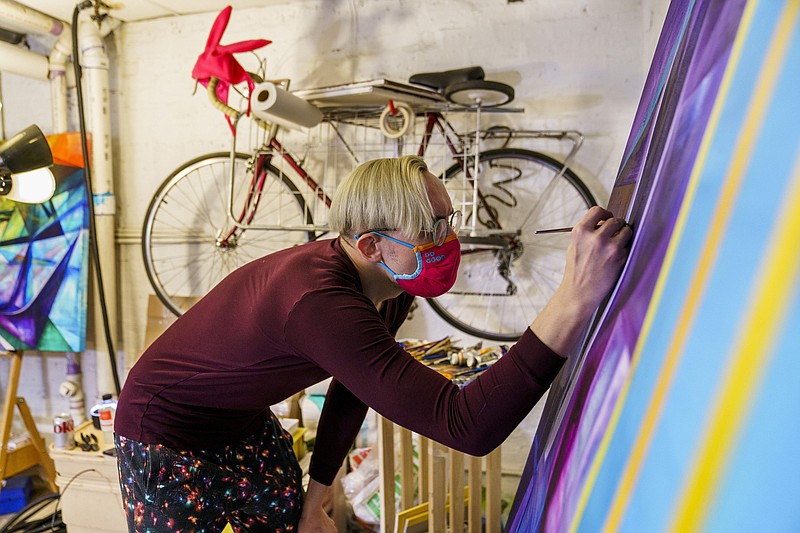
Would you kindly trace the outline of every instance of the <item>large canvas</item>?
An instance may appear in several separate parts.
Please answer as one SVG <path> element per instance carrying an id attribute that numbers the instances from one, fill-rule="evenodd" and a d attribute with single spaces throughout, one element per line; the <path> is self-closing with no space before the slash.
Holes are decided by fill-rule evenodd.
<path id="1" fill-rule="evenodd" d="M 635 236 L 628 265 L 580 355 L 573 357 L 551 393 L 508 521 L 508 531 L 783 531 L 800 529 L 800 512 L 779 489 L 800 472 L 800 462 L 778 452 L 800 435 L 784 425 L 800 405 L 791 374 L 775 365 L 792 365 L 800 342 L 797 287 L 800 234 L 798 186 L 800 49 L 797 15 L 799 1 L 674 1 L 670 7 L 609 207 L 633 223 Z M 758 513 L 750 502 L 767 502 L 770 496 L 787 505 Z M 773 440 L 754 428 L 772 424 Z M 746 481 L 747 474 L 755 475 L 762 485 Z M 767 318 L 770 326 L 756 325 Z"/>
<path id="2" fill-rule="evenodd" d="M 88 208 L 83 176 L 81 149 L 75 133 L 48 137 L 55 163 L 52 169 L 56 179 L 56 190 L 52 199 L 42 204 L 33 205 L 17 203 L 0 198 L 0 334 L 15 350 L 64 351 L 84 351 L 86 333 Z"/>

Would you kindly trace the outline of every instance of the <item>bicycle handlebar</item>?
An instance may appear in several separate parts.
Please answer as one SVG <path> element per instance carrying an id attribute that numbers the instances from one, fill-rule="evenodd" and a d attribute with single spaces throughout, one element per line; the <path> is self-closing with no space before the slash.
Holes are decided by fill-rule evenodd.
<path id="1" fill-rule="evenodd" d="M 212 104 L 215 108 L 222 112 L 233 120 L 237 120 L 241 115 L 242 113 L 221 101 L 218 97 L 216 91 L 219 81 L 219 79 L 215 77 L 210 77 L 207 86 L 207 93 Z"/>

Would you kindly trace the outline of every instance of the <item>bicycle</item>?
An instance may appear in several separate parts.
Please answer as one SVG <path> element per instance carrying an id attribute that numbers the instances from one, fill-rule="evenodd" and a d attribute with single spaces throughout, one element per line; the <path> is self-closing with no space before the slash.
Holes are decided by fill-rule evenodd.
<path id="1" fill-rule="evenodd" d="M 389 83 L 392 88 L 404 87 L 414 94 L 430 93 L 431 104 L 413 109 L 390 101 L 388 106 L 323 107 L 323 125 L 327 125 L 341 144 L 338 151 L 359 159 L 342 134 L 343 127 L 376 129 L 376 120 L 391 130 L 391 121 L 400 119 L 423 125 L 417 154 L 427 156 L 435 133 L 441 136 L 451 159 L 440 176 L 453 197 L 454 207 L 464 212 L 461 270 L 455 286 L 447 295 L 427 301 L 446 322 L 471 335 L 497 341 L 512 341 L 518 338 L 554 292 L 563 273 L 564 253 L 568 240 L 556 235 L 534 235 L 534 229 L 571 226 L 596 202 L 586 185 L 566 164 L 580 146 L 583 136 L 573 131 L 515 131 L 508 128 L 480 129 L 480 114 L 484 106 L 466 106 L 464 100 L 476 91 L 492 104 L 509 96 L 504 87 L 483 80 L 483 70 L 474 68 L 412 76 L 417 86 Z M 281 126 L 254 118 L 259 137 L 250 151 L 238 153 L 234 134 L 231 152 L 218 152 L 199 156 L 174 170 L 156 191 L 147 210 L 141 241 L 147 275 L 158 297 L 176 316 L 187 310 L 192 297 L 202 296 L 234 268 L 271 252 L 327 236 L 330 232 L 318 214 L 330 205 L 332 192 L 324 187 L 303 168 L 310 163 L 286 150 L 277 136 Z M 515 138 L 571 139 L 573 146 L 564 163 L 540 152 L 508 146 Z M 465 134 L 457 132 L 446 115 L 453 110 L 476 114 L 476 128 Z M 212 81 L 207 89 L 213 105 L 231 117 L 234 132 L 244 113 L 219 101 Z M 396 153 L 404 146 L 402 134 L 394 137 Z M 265 78 L 263 61 L 258 73 L 253 75 L 258 82 Z M 500 146 L 481 151 L 481 144 L 499 142 Z M 447 101 L 443 96 L 448 88 L 454 88 Z"/>

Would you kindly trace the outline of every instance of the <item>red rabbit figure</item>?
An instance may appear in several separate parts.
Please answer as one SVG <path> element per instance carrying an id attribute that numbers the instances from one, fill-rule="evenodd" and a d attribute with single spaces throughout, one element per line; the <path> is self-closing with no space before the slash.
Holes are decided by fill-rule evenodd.
<path id="1" fill-rule="evenodd" d="M 191 75 L 206 88 L 211 77 L 218 78 L 219 82 L 217 86 L 216 93 L 221 102 L 227 103 L 229 85 L 243 82 L 247 82 L 250 92 L 254 89 L 254 83 L 250 76 L 232 55 L 236 53 L 252 51 L 267 45 L 272 42 L 264 39 L 253 39 L 221 46 L 220 41 L 229 21 L 232 10 L 232 6 L 227 6 L 217 16 L 210 32 L 205 49 L 196 62 Z M 228 116 L 226 118 L 232 131 L 235 135 L 235 130 Z M 250 109 L 248 95 L 248 114 Z"/>

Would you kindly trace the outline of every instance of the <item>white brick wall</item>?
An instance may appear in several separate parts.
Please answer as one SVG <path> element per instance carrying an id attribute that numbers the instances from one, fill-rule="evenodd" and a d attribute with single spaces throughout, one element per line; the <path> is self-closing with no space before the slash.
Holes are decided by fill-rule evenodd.
<path id="1" fill-rule="evenodd" d="M 587 138 L 573 165 L 602 204 L 606 198 L 620 159 L 667 5 L 667 0 L 527 0 L 509 3 L 503 0 L 294 0 L 235 11 L 222 43 L 254 38 L 274 40 L 264 51 L 269 59 L 270 77 L 291 77 L 293 88 L 298 89 L 384 77 L 404 82 L 412 73 L 482 65 L 488 78 L 513 84 L 517 95 L 514 105 L 526 109 L 524 114 L 497 118 L 519 127 L 581 130 Z M 216 12 L 124 24 L 108 40 L 111 61 L 111 102 L 119 229 L 123 233 L 138 233 L 151 196 L 162 180 L 178 165 L 204 152 L 228 149 L 228 128 L 200 91 L 192 97 L 191 68 L 205 41 Z M 144 273 L 139 245 L 125 244 L 119 246 L 120 344 L 128 366 L 142 350 L 149 286 Z M 47 131 L 50 126 L 47 84 L 9 75 L 2 75 L 3 114 L 8 135 L 36 121 Z M 25 368 L 21 390 L 45 428 L 54 412 L 63 411 L 67 403 L 56 394 L 65 367 L 56 357 L 30 354 Z M 435 338 L 451 332 L 423 304 L 402 335 Z M 94 375 L 86 374 L 87 389 L 94 394 Z M 85 366 L 94 368 L 91 349 L 84 357 Z"/>

